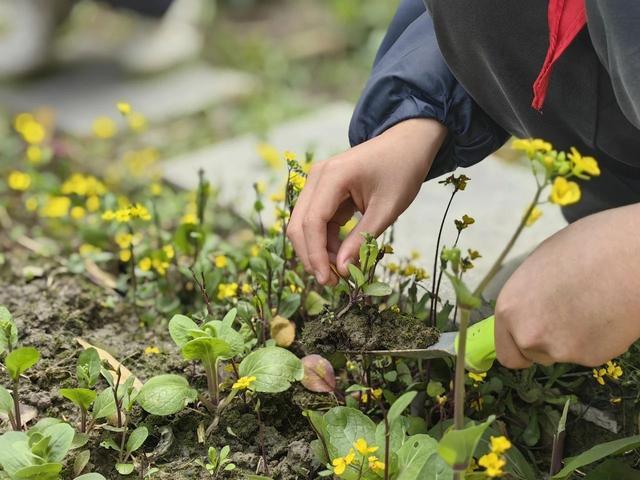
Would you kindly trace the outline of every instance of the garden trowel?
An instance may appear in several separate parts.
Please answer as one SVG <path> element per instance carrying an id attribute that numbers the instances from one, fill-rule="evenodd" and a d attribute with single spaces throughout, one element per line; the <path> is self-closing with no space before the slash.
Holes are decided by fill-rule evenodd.
<path id="1" fill-rule="evenodd" d="M 494 333 L 494 315 L 470 326 L 467 331 L 465 362 L 468 369 L 473 371 L 482 372 L 490 369 L 496 357 Z M 424 349 L 388 350 L 377 350 L 356 352 L 362 354 L 392 356 L 418 359 L 430 359 L 456 356 L 458 349 L 458 332 L 443 332 L 436 343 Z"/>

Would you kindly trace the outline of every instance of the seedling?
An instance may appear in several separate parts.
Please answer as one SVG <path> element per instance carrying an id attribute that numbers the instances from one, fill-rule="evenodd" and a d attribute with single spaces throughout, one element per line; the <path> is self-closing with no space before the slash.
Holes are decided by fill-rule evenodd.
<path id="1" fill-rule="evenodd" d="M 96 399 L 97 395 L 96 391 L 92 389 L 96 384 L 100 375 L 100 359 L 96 350 L 92 348 L 83 351 L 80 355 L 77 366 L 76 373 L 79 388 L 74 388 L 60 389 L 60 394 L 71 401 L 80 408 L 81 417 L 80 432 L 87 433 L 87 416 L 89 409 Z"/>
<path id="2" fill-rule="evenodd" d="M 20 378 L 23 373 L 35 365 L 39 361 L 40 355 L 37 349 L 30 347 L 21 347 L 12 351 L 5 358 L 4 363 L 10 378 L 13 384 L 13 403 L 14 405 L 13 426 L 16 431 L 22 430 L 22 423 L 20 407 Z M 5 403 L 7 400 L 6 394 L 4 395 Z"/>
<path id="3" fill-rule="evenodd" d="M 348 264 L 349 275 L 349 279 L 341 279 L 341 283 L 346 287 L 348 298 L 347 305 L 337 314 L 338 318 L 345 314 L 355 305 L 364 300 L 365 297 L 382 297 L 392 294 L 391 286 L 383 282 L 376 281 L 375 276 L 375 269 L 386 253 L 392 253 L 391 246 L 379 246 L 374 237 L 364 232 L 364 241 L 361 246 L 359 252 L 359 266 L 352 264 Z M 341 277 L 335 272 L 339 278 Z"/>
<path id="4" fill-rule="evenodd" d="M 208 462 L 206 463 L 201 460 L 197 460 L 197 463 L 201 466 L 208 472 L 210 476 L 216 479 L 222 471 L 233 471 L 236 467 L 229 457 L 230 452 L 230 448 L 227 444 L 218 451 L 215 447 L 210 447 L 208 450 Z"/>

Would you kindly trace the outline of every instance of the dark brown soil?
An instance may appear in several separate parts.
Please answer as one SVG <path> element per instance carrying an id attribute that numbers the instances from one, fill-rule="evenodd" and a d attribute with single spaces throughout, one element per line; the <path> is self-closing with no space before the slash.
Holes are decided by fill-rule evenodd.
<path id="1" fill-rule="evenodd" d="M 0 302 L 12 312 L 18 327 L 20 345 L 37 347 L 41 354 L 41 361 L 29 372 L 21 387 L 23 403 L 37 409 L 38 417 L 52 416 L 64 419 L 77 426 L 78 414 L 71 404 L 58 394 L 60 388 L 75 387 L 75 367 L 80 348 L 74 338 L 79 337 L 109 352 L 143 381 L 156 374 L 173 373 L 185 375 L 196 388 L 201 388 L 206 384 L 203 373 L 181 359 L 166 330 L 166 318 L 158 318 L 156 327 L 141 328 L 132 308 L 123 301 L 79 276 L 69 274 L 55 264 L 29 257 L 21 251 L 4 255 L 8 261 L 0 269 Z M 147 425 L 150 435 L 142 450 L 152 452 L 159 441 L 161 428 L 169 427 L 174 439 L 169 450 L 153 463 L 161 470 L 152 478 L 165 479 L 188 479 L 211 478 L 194 460 L 205 460 L 208 447 L 229 445 L 238 470 L 219 477 L 245 479 L 250 473 L 255 473 L 260 461 L 259 424 L 251 407 L 238 399 L 223 415 L 216 431 L 204 444 L 198 444 L 196 432 L 200 422 L 207 428 L 211 419 L 202 406 L 194 405 L 173 417 L 153 417 L 135 407 L 130 426 Z M 284 480 L 313 479 L 319 466 L 313 463 L 309 443 L 315 436 L 302 413 L 310 401 L 322 403 L 322 399 L 314 398 L 310 400 L 304 391 L 296 389 L 282 394 L 261 397 L 264 446 L 270 477 Z M 87 447 L 92 451 L 90 464 L 85 471 L 96 471 L 111 479 L 123 478 L 114 471 L 116 459 L 114 453 L 99 446 L 100 434 L 94 433 Z M 44 270 L 44 276 L 28 281 L 21 273 L 26 265 L 36 265 Z M 157 346 L 162 353 L 151 355 L 143 353 L 147 346 Z M 75 454 L 73 450 L 68 457 L 66 472 L 70 471 Z M 0 372 L 0 383 L 8 387 L 7 375 Z M 330 396 L 324 396 L 324 402 L 331 402 Z M 0 425 L 1 434 L 8 426 Z M 68 472 L 64 478 L 72 478 Z"/>
<path id="2" fill-rule="evenodd" d="M 439 334 L 436 329 L 428 326 L 422 321 L 412 316 L 393 312 L 389 309 L 379 312 L 377 306 L 356 306 L 339 318 L 334 312 L 328 312 L 312 320 L 306 322 L 301 335 L 301 341 L 308 353 L 321 353 L 325 354 L 337 351 L 355 351 L 388 350 L 426 348 L 437 341 Z"/>

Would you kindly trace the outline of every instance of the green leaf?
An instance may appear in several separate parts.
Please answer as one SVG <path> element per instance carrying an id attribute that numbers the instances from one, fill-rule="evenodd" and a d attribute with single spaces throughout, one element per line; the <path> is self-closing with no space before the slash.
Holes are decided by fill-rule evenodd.
<path id="1" fill-rule="evenodd" d="M 302 380 L 304 373 L 303 363 L 292 353 L 284 348 L 276 347 L 266 347 L 254 351 L 242 360 L 239 367 L 239 374 L 241 377 L 246 376 L 255 376 L 256 380 L 251 385 L 251 389 L 258 392 L 271 393 L 278 393 L 286 390 L 290 387 L 292 382 Z"/>
<path id="2" fill-rule="evenodd" d="M 361 287 L 365 283 L 365 279 L 364 275 L 360 269 L 356 266 L 350 263 L 347 266 L 351 276 L 355 283 L 357 287 Z"/>
<path id="3" fill-rule="evenodd" d="M 640 472 L 622 461 L 621 460 L 609 459 L 601 464 L 587 475 L 583 480 L 637 480 L 640 476 Z"/>
<path id="4" fill-rule="evenodd" d="M 179 348 L 181 348 L 189 341 L 193 338 L 188 331 L 193 330 L 198 330 L 199 328 L 197 324 L 187 316 L 177 314 L 172 317 L 168 325 L 170 336 Z"/>
<path id="5" fill-rule="evenodd" d="M 374 282 L 364 286 L 363 291 L 365 295 L 372 296 L 386 296 L 391 294 L 392 290 L 391 286 L 385 283 L 379 282 Z"/>
<path id="6" fill-rule="evenodd" d="M 0 385 L 0 412 L 7 414 L 14 412 L 14 403 L 13 398 L 10 392 L 5 388 Z"/>
<path id="7" fill-rule="evenodd" d="M 5 364 L 10 376 L 14 381 L 18 379 L 20 375 L 37 363 L 40 357 L 38 350 L 32 347 L 21 347 L 9 353 L 5 359 Z"/>
<path id="8" fill-rule="evenodd" d="M 140 426 L 132 432 L 127 440 L 126 445 L 126 450 L 127 454 L 137 451 L 144 443 L 148 436 L 148 430 L 145 426 Z"/>
<path id="9" fill-rule="evenodd" d="M 227 359 L 233 356 L 232 347 L 222 339 L 207 336 L 205 337 L 199 337 L 188 342 L 183 346 L 181 351 L 183 356 L 186 360 L 200 360 L 214 363 L 217 358 Z"/>
<path id="10" fill-rule="evenodd" d="M 0 355 L 6 351 L 15 348 L 17 344 L 17 328 L 11 314 L 6 307 L 0 305 Z"/>
<path id="11" fill-rule="evenodd" d="M 90 348 L 82 351 L 79 357 L 77 365 L 77 376 L 81 386 L 88 388 L 95 386 L 100 377 L 101 363 L 99 355 L 95 348 Z"/>
<path id="12" fill-rule="evenodd" d="M 145 383 L 141 390 L 137 400 L 141 407 L 150 414 L 164 416 L 174 414 L 180 411 L 188 404 L 194 401 L 197 397 L 197 391 L 189 386 L 188 381 L 184 378 L 178 375 L 167 374 L 163 375 L 155 376 Z"/>
<path id="13" fill-rule="evenodd" d="M 408 408 L 411 403 L 417 394 L 417 391 L 409 391 L 404 394 L 397 399 L 391 406 L 387 414 L 387 419 L 390 424 L 394 423 L 400 416 L 405 409 Z"/>
<path id="14" fill-rule="evenodd" d="M 452 283 L 456 296 L 456 299 L 460 307 L 464 308 L 469 310 L 477 308 L 481 306 L 481 300 L 475 296 L 471 293 L 466 285 L 462 280 L 448 272 L 444 272 Z"/>
<path id="15" fill-rule="evenodd" d="M 227 327 L 232 327 L 238 312 L 237 308 L 232 308 L 223 318 L 221 322 L 223 324 Z"/>
<path id="16" fill-rule="evenodd" d="M 319 315 L 322 311 L 325 304 L 326 306 L 329 302 L 325 299 L 318 293 L 312 290 L 307 296 L 304 303 L 304 307 L 306 312 L 309 316 L 315 316 Z"/>
<path id="17" fill-rule="evenodd" d="M 77 454 L 74 460 L 73 467 L 73 471 L 76 476 L 83 471 L 88 463 L 90 459 L 91 455 L 91 451 L 87 449 L 82 451 Z"/>
<path id="18" fill-rule="evenodd" d="M 215 468 L 218 466 L 218 452 L 216 448 L 214 447 L 209 447 L 208 452 L 208 458 L 211 465 Z"/>
<path id="19" fill-rule="evenodd" d="M 128 475 L 134 472 L 134 464 L 130 463 L 118 463 L 114 466 L 120 475 Z"/>
<path id="20" fill-rule="evenodd" d="M 486 421 L 478 425 L 469 426 L 461 430 L 456 430 L 452 429 L 446 432 L 438 444 L 438 453 L 445 461 L 450 466 L 456 470 L 462 470 L 466 469 L 484 432 L 494 420 L 495 416 L 490 416 Z"/>
<path id="21" fill-rule="evenodd" d="M 29 439 L 26 433 L 22 432 L 9 431 L 0 436 L 0 464 L 10 477 L 15 476 L 16 472 L 22 469 L 36 464 L 38 459 L 33 455 L 29 446 Z"/>
<path id="22" fill-rule="evenodd" d="M 397 452 L 398 458 L 398 475 L 396 480 L 407 480 L 432 479 L 447 480 L 453 478 L 453 472 L 451 469 L 437 453 L 438 443 L 435 439 L 425 434 L 419 434 L 408 438 L 402 446 Z"/>
<path id="23" fill-rule="evenodd" d="M 287 294 L 285 289 L 281 303 L 279 311 L 279 315 L 288 318 L 292 317 L 296 313 L 300 307 L 302 300 L 300 295 L 296 293 Z"/>
<path id="24" fill-rule="evenodd" d="M 47 460 L 50 462 L 62 462 L 71 447 L 75 433 L 74 429 L 68 423 L 58 423 L 47 427 L 42 434 L 51 438 L 49 444 Z"/>
<path id="25" fill-rule="evenodd" d="M 22 469 L 16 472 L 13 478 L 18 479 L 41 480 L 57 480 L 62 469 L 62 463 L 44 463 L 46 464 L 33 465 Z"/>
<path id="26" fill-rule="evenodd" d="M 102 475 L 98 473 L 92 473 L 94 472 L 90 473 L 84 474 L 75 478 L 74 480 L 106 480 L 106 478 Z"/>
<path id="27" fill-rule="evenodd" d="M 577 469 L 607 457 L 625 452 L 640 447 L 640 435 L 628 437 L 604 443 L 599 444 L 584 452 L 574 457 L 569 458 L 565 460 L 565 466 L 550 479 L 554 480 L 565 480 Z"/>
<path id="28" fill-rule="evenodd" d="M 94 402 L 91 415 L 96 420 L 103 418 L 110 417 L 116 413 L 116 409 L 113 391 L 110 387 L 98 394 Z"/>
<path id="29" fill-rule="evenodd" d="M 333 448 L 329 453 L 333 456 L 344 456 L 353 448 L 353 444 L 360 438 L 364 438 L 369 445 L 375 445 L 375 438 L 376 426 L 374 422 L 364 414 L 356 409 L 348 407 L 334 407 L 323 416 L 326 427 L 326 431 L 328 436 L 327 441 Z"/>
<path id="30" fill-rule="evenodd" d="M 244 337 L 229 324 L 224 321 L 212 321 L 207 323 L 204 328 L 208 327 L 212 329 L 216 337 L 226 342 L 230 348 L 230 356 L 234 357 L 243 353 L 245 349 L 245 344 Z"/>
<path id="31" fill-rule="evenodd" d="M 92 390 L 84 388 L 76 388 L 72 389 L 60 389 L 60 394 L 80 407 L 83 411 L 88 411 L 90 406 L 95 400 L 97 396 L 96 392 Z"/>

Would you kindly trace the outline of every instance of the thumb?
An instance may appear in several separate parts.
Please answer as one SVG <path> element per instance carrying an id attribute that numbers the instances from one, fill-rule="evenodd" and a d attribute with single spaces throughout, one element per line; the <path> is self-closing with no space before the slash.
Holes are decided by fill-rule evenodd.
<path id="1" fill-rule="evenodd" d="M 354 262 L 357 258 L 359 253 L 359 249 L 363 239 L 362 233 L 368 233 L 377 238 L 381 234 L 396 220 L 389 215 L 388 211 L 382 208 L 376 208 L 372 205 L 366 211 L 358 223 L 344 240 L 341 245 L 336 258 L 336 265 L 340 274 L 344 276 L 348 276 L 348 270 L 347 265 Z"/>

